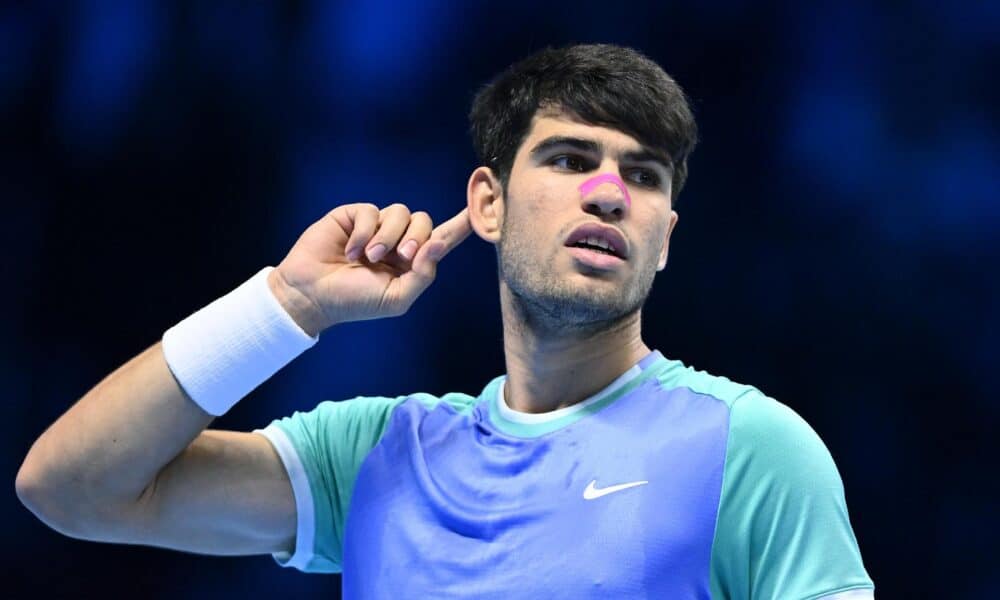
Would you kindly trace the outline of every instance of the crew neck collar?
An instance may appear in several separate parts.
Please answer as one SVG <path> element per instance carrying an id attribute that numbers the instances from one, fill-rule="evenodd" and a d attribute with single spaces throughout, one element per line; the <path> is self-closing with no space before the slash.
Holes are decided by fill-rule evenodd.
<path id="1" fill-rule="evenodd" d="M 569 406 L 543 413 L 528 413 L 515 410 L 509 407 L 504 398 L 504 391 L 507 378 L 506 374 L 495 379 L 484 394 L 489 403 L 489 412 L 493 424 L 503 432 L 523 437 L 534 437 L 563 427 L 583 417 L 599 410 L 631 389 L 650 372 L 655 369 L 648 368 L 657 363 L 666 360 L 658 350 L 651 350 L 647 355 L 598 392 L 581 401 Z"/>

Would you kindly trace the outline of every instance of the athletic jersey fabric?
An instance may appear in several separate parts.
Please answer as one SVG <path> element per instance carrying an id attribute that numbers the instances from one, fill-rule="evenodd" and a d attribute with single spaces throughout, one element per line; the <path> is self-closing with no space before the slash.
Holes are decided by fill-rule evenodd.
<path id="1" fill-rule="evenodd" d="M 789 408 L 749 386 L 693 369 L 654 350 L 603 390 L 580 403 L 545 414 L 513 412 L 502 398 L 506 375 L 493 378 L 478 397 L 458 393 L 359 398 L 322 402 L 309 412 L 297 412 L 254 431 L 269 438 L 290 475 L 298 513 L 295 552 L 273 554 L 278 564 L 310 572 L 341 572 L 344 598 L 751 598 L 812 599 L 875 587 L 864 567 L 848 515 L 842 482 L 830 453 L 811 427 Z"/>

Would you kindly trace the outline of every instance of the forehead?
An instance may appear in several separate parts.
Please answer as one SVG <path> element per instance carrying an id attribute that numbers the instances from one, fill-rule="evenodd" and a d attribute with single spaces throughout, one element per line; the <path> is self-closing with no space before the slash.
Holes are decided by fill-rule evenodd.
<path id="1" fill-rule="evenodd" d="M 533 117 L 529 131 L 521 147 L 521 151 L 529 151 L 538 142 L 552 136 L 569 136 L 600 141 L 608 148 L 623 152 L 636 151 L 641 148 L 641 144 L 633 137 L 619 130 L 613 128 L 587 123 L 571 112 L 553 108 L 538 110 Z"/>

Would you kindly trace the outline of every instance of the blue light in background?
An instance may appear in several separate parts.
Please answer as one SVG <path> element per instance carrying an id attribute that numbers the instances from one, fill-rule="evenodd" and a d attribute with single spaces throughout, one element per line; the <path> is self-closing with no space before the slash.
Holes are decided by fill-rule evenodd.
<path id="1" fill-rule="evenodd" d="M 326 14 L 334 20 L 326 25 L 336 33 L 333 38 L 338 54 L 349 65 L 362 94 L 377 96 L 398 90 L 402 81 L 418 79 L 425 73 L 434 70 L 434 53 L 442 47 L 442 42 L 454 29 L 452 23 L 460 15 L 449 4 L 439 0 L 420 2 L 396 2 L 392 0 L 371 0 L 358 3 L 341 3 L 339 12 Z"/>
<path id="2" fill-rule="evenodd" d="M 784 141 L 785 160 L 803 171 L 809 181 L 837 195 L 845 203 L 838 206 L 830 206 L 811 203 L 814 210 L 838 212 L 855 209 L 869 201 L 864 195 L 871 192 L 872 179 L 880 165 L 878 158 L 885 149 L 880 134 L 881 117 L 874 99 L 850 81 L 833 82 L 804 84 L 799 93 L 794 97 L 787 113 L 786 137 Z"/>
<path id="3" fill-rule="evenodd" d="M 61 85 L 56 102 L 55 111 L 61 134 L 68 145 L 92 151 L 107 147 L 126 122 L 144 78 L 158 58 L 157 50 L 162 38 L 164 17 L 153 3 L 119 0 L 89 4 L 86 10 L 79 10 L 69 33 Z"/>
<path id="4" fill-rule="evenodd" d="M 396 3 L 385 0 L 361 3 L 321 4 L 312 11 L 302 33 L 298 68 L 309 81 L 314 102 L 333 112 L 334 107 L 349 107 L 357 113 L 373 105 L 390 106 L 408 101 L 404 91 L 407 87 L 424 85 L 437 71 L 441 62 L 434 55 L 447 46 L 446 41 L 456 31 L 452 22 L 461 15 L 440 1 L 419 3 Z"/>

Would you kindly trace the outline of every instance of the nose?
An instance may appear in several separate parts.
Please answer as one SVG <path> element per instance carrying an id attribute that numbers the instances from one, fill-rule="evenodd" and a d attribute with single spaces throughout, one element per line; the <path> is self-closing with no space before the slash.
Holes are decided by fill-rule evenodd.
<path id="1" fill-rule="evenodd" d="M 612 173 L 603 173 L 590 178 L 579 186 L 581 199 L 584 203 L 584 209 L 587 213 L 601 216 L 605 214 L 612 214 L 617 217 L 621 218 L 632 203 L 626 185 L 618 176 Z"/>

